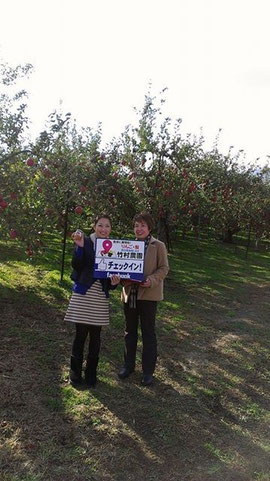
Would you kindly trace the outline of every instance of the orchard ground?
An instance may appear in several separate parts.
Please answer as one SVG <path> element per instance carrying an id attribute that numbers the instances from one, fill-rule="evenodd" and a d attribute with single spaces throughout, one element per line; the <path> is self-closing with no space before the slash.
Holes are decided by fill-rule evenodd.
<path id="1" fill-rule="evenodd" d="M 270 261 L 266 243 L 259 252 L 251 251 L 246 262 L 243 247 L 236 248 L 209 239 L 201 242 L 200 249 L 194 239 L 178 242 L 170 256 L 170 272 L 166 282 L 166 299 L 160 303 L 157 324 L 159 355 L 154 384 L 148 389 L 140 385 L 140 349 L 136 372 L 125 381 L 118 380 L 117 372 L 122 363 L 123 339 L 123 319 L 119 287 L 111 296 L 112 321 L 110 327 L 102 332 L 102 350 L 99 371 L 99 382 L 93 390 L 76 390 L 68 384 L 69 359 L 74 327 L 63 322 L 71 287 L 68 260 L 63 284 L 59 284 L 61 255 L 61 244 L 52 238 L 42 255 L 29 262 L 16 240 L 0 244 L 1 353 L 1 481 L 12 481 L 270 481 L 269 452 L 269 365 Z"/>

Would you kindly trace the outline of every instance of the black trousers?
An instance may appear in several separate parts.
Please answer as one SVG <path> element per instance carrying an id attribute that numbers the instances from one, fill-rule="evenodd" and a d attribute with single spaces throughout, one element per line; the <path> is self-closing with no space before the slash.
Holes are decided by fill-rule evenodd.
<path id="1" fill-rule="evenodd" d="M 85 342 L 89 333 L 89 346 L 88 350 L 87 361 L 94 359 L 98 359 L 100 350 L 100 342 L 101 326 L 89 325 L 80 323 L 76 323 L 76 333 L 75 338 L 73 342 L 72 349 L 72 356 L 79 360 L 83 361 L 83 354 Z"/>
<path id="2" fill-rule="evenodd" d="M 124 304 L 125 324 L 125 349 L 124 353 L 125 367 L 131 370 L 135 368 L 136 355 L 138 336 L 138 326 L 140 320 L 140 324 L 142 335 L 142 341 L 143 345 L 142 356 L 142 369 L 144 374 L 153 374 L 155 368 L 157 356 L 157 342 L 155 328 L 155 322 L 157 307 L 157 301 L 137 300 L 136 304 L 136 308 L 130 308 L 127 302 Z"/>

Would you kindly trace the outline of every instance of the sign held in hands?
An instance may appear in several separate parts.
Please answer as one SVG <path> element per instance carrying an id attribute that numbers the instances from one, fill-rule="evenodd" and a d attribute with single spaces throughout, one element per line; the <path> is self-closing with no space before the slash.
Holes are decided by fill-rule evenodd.
<path id="1" fill-rule="evenodd" d="M 123 279 L 140 282 L 144 280 L 143 270 L 144 268 L 144 249 L 145 245 L 144 241 L 104 239 L 96 239 L 95 256 L 94 278 L 107 278 L 114 274 L 118 275 Z"/>

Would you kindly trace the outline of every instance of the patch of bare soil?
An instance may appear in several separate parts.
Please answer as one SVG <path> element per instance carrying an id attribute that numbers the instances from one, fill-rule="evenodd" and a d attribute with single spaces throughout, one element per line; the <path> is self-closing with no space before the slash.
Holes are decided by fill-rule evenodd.
<path id="1" fill-rule="evenodd" d="M 141 387 L 139 369 L 125 381 L 118 380 L 116 370 L 120 362 L 119 353 L 115 353 L 110 330 L 104 331 L 99 385 L 90 392 L 73 390 L 67 383 L 68 365 L 73 330 L 63 322 L 63 313 L 43 303 L 33 306 L 22 300 L 18 303 L 7 299 L 0 299 L 1 318 L 1 349 L 0 354 L 1 388 L 0 392 L 1 414 L 1 480 L 6 481 L 172 481 L 266 481 L 270 479 L 269 452 L 269 349 L 270 287 L 252 285 L 236 297 L 207 297 L 199 292 L 190 293 L 190 299 L 196 301 L 185 320 L 171 330 L 166 330 L 166 321 L 158 321 L 159 355 L 155 383 L 149 388 Z M 121 348 L 122 329 L 117 332 Z"/>

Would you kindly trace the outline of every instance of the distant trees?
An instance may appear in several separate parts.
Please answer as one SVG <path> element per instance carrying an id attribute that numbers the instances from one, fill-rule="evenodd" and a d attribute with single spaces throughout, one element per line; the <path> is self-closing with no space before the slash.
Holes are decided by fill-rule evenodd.
<path id="1" fill-rule="evenodd" d="M 211 151 L 204 150 L 204 137 L 181 136 L 181 119 L 174 122 L 169 118 L 163 118 L 162 109 L 165 90 L 159 99 L 147 94 L 142 109 L 137 111 L 138 120 L 136 125 L 129 125 L 120 136 L 101 149 L 102 140 L 101 127 L 94 131 L 90 128 L 78 128 L 70 113 L 53 112 L 49 117 L 46 128 L 33 143 L 28 138 L 27 95 L 24 89 L 15 93 L 14 88 L 19 78 L 28 76 L 33 68 L 29 65 L 12 68 L 2 64 L 0 79 L 3 92 L 0 97 L 0 219 L 1 236 L 24 241 L 29 257 L 42 246 L 43 234 L 49 231 L 64 233 L 64 242 L 70 229 L 86 226 L 97 212 L 106 211 L 112 215 L 117 232 L 124 235 L 130 228 L 133 215 L 144 208 L 151 212 L 156 222 L 157 234 L 170 247 L 174 236 L 180 231 L 182 236 L 192 230 L 200 238 L 203 232 L 208 232 L 228 242 L 232 242 L 234 233 L 245 230 L 249 237 L 254 236 L 257 245 L 261 238 L 270 236 L 270 171 L 268 167 L 244 166 L 240 163 L 241 152 L 234 156 L 230 150 L 227 155 L 220 154 L 216 143 Z"/>
<path id="2" fill-rule="evenodd" d="M 256 166 L 243 166 L 240 162 L 241 151 L 234 156 L 230 150 L 227 155 L 220 154 L 216 144 L 211 151 L 204 151 L 204 138 L 187 135 L 184 139 L 181 133 L 181 118 L 173 124 L 170 118 L 161 119 L 163 99 L 161 98 L 160 105 L 156 106 L 157 100 L 148 93 L 143 108 L 138 112 L 138 125 L 128 126 L 122 136 L 118 150 L 120 162 L 119 179 L 124 176 L 129 179 L 138 198 L 138 208 L 150 210 L 156 221 L 158 236 L 170 246 L 172 233 L 181 229 L 183 237 L 190 230 L 195 231 L 199 239 L 202 232 L 211 230 L 213 234 L 227 242 L 232 242 L 234 234 L 242 230 L 251 230 L 258 237 L 269 236 L 269 210 L 270 196 L 269 167 L 263 169 Z"/>

